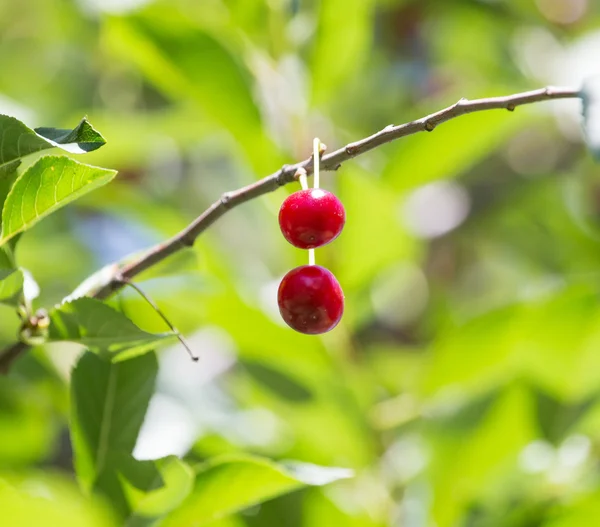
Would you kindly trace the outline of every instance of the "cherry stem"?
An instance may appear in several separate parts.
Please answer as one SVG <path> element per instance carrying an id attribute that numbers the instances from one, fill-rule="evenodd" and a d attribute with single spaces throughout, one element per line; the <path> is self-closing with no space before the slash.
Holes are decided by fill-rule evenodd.
<path id="1" fill-rule="evenodd" d="M 121 281 L 135 290 L 156 312 L 160 316 L 175 335 L 188 353 L 193 361 L 197 362 L 200 358 L 193 353 L 187 341 L 179 331 L 170 321 L 154 301 L 137 285 L 125 277 L 121 277 Z"/>
<path id="2" fill-rule="evenodd" d="M 302 190 L 308 190 L 309 186 L 308 184 L 306 171 L 305 171 L 299 176 L 299 180 Z"/>
<path id="3" fill-rule="evenodd" d="M 319 176 L 320 168 L 321 142 L 319 138 L 314 138 L 313 145 L 313 160 L 314 188 L 317 189 L 319 188 L 320 180 Z M 315 254 L 315 249 L 311 247 L 308 252 L 309 265 L 315 265 L 316 261 Z"/>
<path id="4" fill-rule="evenodd" d="M 320 169 L 321 144 L 320 138 L 314 138 L 313 145 L 313 159 L 314 181 L 314 188 L 317 189 L 320 187 L 320 179 L 319 175 Z"/>

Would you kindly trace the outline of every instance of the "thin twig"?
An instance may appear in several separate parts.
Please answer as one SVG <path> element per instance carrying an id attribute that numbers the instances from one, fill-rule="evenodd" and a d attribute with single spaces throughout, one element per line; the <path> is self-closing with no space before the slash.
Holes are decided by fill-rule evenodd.
<path id="1" fill-rule="evenodd" d="M 245 187 L 224 194 L 183 230 L 166 241 L 156 245 L 131 262 L 121 266 L 114 266 L 116 270 L 114 274 L 88 292 L 88 295 L 100 299 L 105 299 L 125 285 L 124 280 L 130 280 L 183 248 L 194 246 L 195 239 L 229 210 L 241 204 L 273 191 L 284 185 L 296 180 L 299 169 L 304 169 L 309 176 L 313 171 L 313 161 L 312 157 L 292 165 L 286 165 L 277 172 Z M 397 139 L 424 131 L 432 132 L 438 125 L 454 118 L 474 112 L 498 109 L 513 111 L 519 106 L 549 100 L 558 99 L 581 98 L 582 94 L 579 89 L 571 88 L 548 87 L 540 89 L 501 97 L 484 98 L 473 100 L 461 99 L 456 103 L 444 109 L 416 120 L 400 125 L 390 125 L 370 136 L 352 143 L 321 157 L 320 164 L 321 171 L 337 170 L 344 162 Z M 11 362 L 23 352 L 21 345 L 13 345 L 0 353 L 0 372 L 7 370 Z"/>
<path id="2" fill-rule="evenodd" d="M 120 279 L 124 284 L 129 286 L 135 290 L 156 312 L 160 316 L 175 335 L 188 353 L 193 361 L 197 361 L 200 359 L 193 352 L 187 341 L 180 332 L 170 321 L 158 306 L 138 285 L 131 281 L 122 277 Z"/>

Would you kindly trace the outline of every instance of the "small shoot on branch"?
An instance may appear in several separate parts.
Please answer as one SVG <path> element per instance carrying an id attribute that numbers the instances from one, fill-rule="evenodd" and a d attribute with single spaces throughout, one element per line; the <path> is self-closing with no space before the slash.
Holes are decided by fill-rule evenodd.
<path id="1" fill-rule="evenodd" d="M 123 283 L 129 286 L 135 290 L 156 312 L 163 320 L 175 335 L 188 353 L 191 359 L 195 362 L 199 360 L 198 356 L 194 354 L 189 344 L 179 331 L 170 321 L 155 302 L 136 284 L 123 276 L 122 276 L 118 279 Z"/>

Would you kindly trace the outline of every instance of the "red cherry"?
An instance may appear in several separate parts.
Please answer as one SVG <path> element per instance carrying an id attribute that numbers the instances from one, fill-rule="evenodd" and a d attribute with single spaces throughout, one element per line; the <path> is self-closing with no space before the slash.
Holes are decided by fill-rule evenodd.
<path id="1" fill-rule="evenodd" d="M 322 246 L 330 242 L 339 236 L 345 223 L 345 210 L 340 200 L 330 192 L 320 189 L 306 189 L 294 193 L 287 197 L 281 207 L 279 214 L 279 223 L 284 237 L 294 246 L 303 249 L 310 249 Z"/>
<path id="2" fill-rule="evenodd" d="M 342 317 L 344 306 L 344 295 L 339 283 L 335 277 L 329 270 L 317 265 L 304 265 L 291 270 L 283 277 L 278 290 L 278 302 L 281 315 L 285 322 L 292 328 L 299 332 L 307 334 L 318 334 L 328 332 L 336 326 Z"/>

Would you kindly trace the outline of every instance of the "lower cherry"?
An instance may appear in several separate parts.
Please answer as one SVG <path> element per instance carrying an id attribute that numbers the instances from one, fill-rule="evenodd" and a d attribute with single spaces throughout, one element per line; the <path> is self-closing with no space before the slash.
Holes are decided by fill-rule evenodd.
<path id="1" fill-rule="evenodd" d="M 283 278 L 278 291 L 278 303 L 281 315 L 285 322 L 292 328 L 299 332 L 306 334 L 319 334 L 327 332 L 334 328 L 341 319 L 344 308 L 344 296 L 340 285 L 335 277 L 329 270 L 317 265 L 304 265 L 291 270 Z"/>

